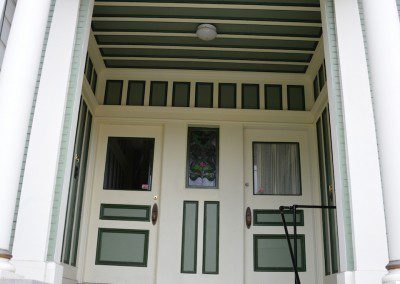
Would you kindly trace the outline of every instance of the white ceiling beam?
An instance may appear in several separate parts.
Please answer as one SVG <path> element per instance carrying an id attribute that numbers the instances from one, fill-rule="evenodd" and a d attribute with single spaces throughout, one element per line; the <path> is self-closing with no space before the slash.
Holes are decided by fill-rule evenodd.
<path id="1" fill-rule="evenodd" d="M 213 51 L 218 51 L 249 52 L 258 53 L 262 52 L 267 53 L 286 53 L 307 54 L 313 54 L 315 51 L 305 50 L 296 50 L 274 49 L 262 49 L 242 48 L 220 47 L 211 47 L 189 46 L 178 46 L 148 45 L 128 45 L 106 44 L 101 44 L 98 48 L 125 49 L 164 49 L 169 50 L 173 49 L 178 50 L 190 50 Z"/>
<path id="2" fill-rule="evenodd" d="M 249 64 L 256 64 L 263 65 L 261 64 L 282 65 L 293 65 L 308 66 L 308 62 L 282 61 L 271 61 L 249 60 L 233 60 L 221 59 L 185 58 L 173 58 L 151 57 L 120 57 L 106 56 L 102 58 L 105 60 L 134 61 L 168 61 L 191 62 L 196 62 L 219 63 L 226 63 Z"/>
<path id="3" fill-rule="evenodd" d="M 105 21 L 114 22 L 119 21 L 124 22 L 158 22 L 181 23 L 193 23 L 200 24 L 198 23 L 221 24 L 227 24 L 250 25 L 260 25 L 283 26 L 290 26 L 313 27 L 322 27 L 322 23 L 304 22 L 269 21 L 253 20 L 236 20 L 214 19 L 190 18 L 166 18 L 148 17 L 144 18 L 134 17 L 102 17 L 93 17 L 91 21 Z"/>
<path id="4" fill-rule="evenodd" d="M 288 40 L 311 41 L 319 41 L 320 37 L 311 37 L 289 36 L 277 36 L 255 35 L 249 35 L 227 34 L 218 34 L 216 38 L 231 39 L 250 39 L 273 40 Z M 104 35 L 127 36 L 142 36 L 163 37 L 184 37 L 197 38 L 196 33 L 176 33 L 142 32 L 127 32 L 105 31 L 99 31 L 93 32 L 95 36 L 96 35 Z"/>
<path id="5" fill-rule="evenodd" d="M 266 4 L 255 5 L 221 4 L 199 3 L 171 3 L 149 2 L 116 2 L 96 1 L 94 6 L 103 6 L 126 7 L 150 7 L 173 8 L 198 8 L 221 9 L 225 9 L 248 10 L 268 10 L 291 11 L 312 11 L 319 12 L 321 11 L 320 7 L 294 6 L 264 5 Z"/>

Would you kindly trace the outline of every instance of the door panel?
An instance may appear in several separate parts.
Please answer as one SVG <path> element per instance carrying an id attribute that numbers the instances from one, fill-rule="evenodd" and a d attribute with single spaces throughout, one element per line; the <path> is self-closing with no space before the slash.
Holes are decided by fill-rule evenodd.
<path id="1" fill-rule="evenodd" d="M 157 235 L 158 221 L 154 226 L 151 221 L 152 208 L 158 201 L 160 194 L 161 162 L 162 148 L 162 127 L 156 126 L 133 126 L 101 125 L 99 131 L 94 174 L 88 241 L 86 256 L 85 282 L 114 283 L 133 283 L 133 278 L 136 283 L 154 283 L 156 267 Z"/>
<path id="2" fill-rule="evenodd" d="M 286 284 L 294 282 L 294 276 L 287 244 L 278 209 L 280 205 L 307 204 L 312 204 L 312 194 L 310 178 L 310 164 L 307 132 L 295 131 L 280 131 L 252 129 L 246 129 L 244 135 L 244 166 L 245 188 L 245 210 L 250 207 L 252 215 L 252 225 L 249 229 L 245 228 L 245 283 L 259 284 L 263 283 Z M 298 266 L 302 283 L 318 283 L 316 279 L 315 253 L 314 212 L 303 210 L 298 213 L 296 220 L 298 227 Z M 293 225 L 293 217 L 288 215 L 287 220 L 289 224 Z"/>

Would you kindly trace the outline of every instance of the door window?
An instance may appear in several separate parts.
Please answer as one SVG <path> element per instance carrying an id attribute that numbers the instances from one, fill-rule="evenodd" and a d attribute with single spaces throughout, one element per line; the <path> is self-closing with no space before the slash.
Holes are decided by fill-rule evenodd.
<path id="1" fill-rule="evenodd" d="M 108 137 L 106 162 L 103 189 L 120 190 L 151 190 L 152 170 L 154 151 L 154 144 L 155 140 L 151 138 L 121 137 Z"/>
<path id="2" fill-rule="evenodd" d="M 254 195 L 301 195 L 300 161 L 299 144 L 297 143 L 281 143 L 259 142 L 253 142 L 253 173 L 254 177 L 253 190 Z"/>

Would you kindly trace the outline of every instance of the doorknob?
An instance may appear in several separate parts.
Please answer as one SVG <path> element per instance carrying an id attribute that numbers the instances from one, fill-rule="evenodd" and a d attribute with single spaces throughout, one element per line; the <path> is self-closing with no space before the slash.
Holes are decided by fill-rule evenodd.
<path id="1" fill-rule="evenodd" d="M 246 212 L 246 216 L 245 220 L 246 222 L 246 226 L 249 230 L 250 229 L 252 222 L 252 213 L 250 207 L 247 207 Z"/>
<path id="2" fill-rule="evenodd" d="M 153 225 L 155 225 L 157 223 L 158 215 L 159 211 L 158 213 L 158 205 L 155 203 L 152 208 L 152 213 L 151 220 Z"/>

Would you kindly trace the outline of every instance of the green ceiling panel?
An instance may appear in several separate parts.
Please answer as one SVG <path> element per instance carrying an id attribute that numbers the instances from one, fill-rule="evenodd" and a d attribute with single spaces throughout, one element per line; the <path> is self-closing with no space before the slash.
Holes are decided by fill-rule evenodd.
<path id="1" fill-rule="evenodd" d="M 273 6 L 271 5 L 290 6 L 298 6 L 315 7 L 319 7 L 319 0 L 157 0 L 157 2 L 168 3 L 191 3 L 226 4 L 240 4 L 244 5 L 248 4 L 259 5 L 268 5 Z M 103 0 L 100 2 L 133 2 L 132 0 Z M 134 2 L 154 2 L 151 0 L 135 0 Z"/>
<path id="2" fill-rule="evenodd" d="M 172 69 L 224 70 L 240 71 L 305 73 L 322 34 L 319 0 L 125 0 L 96 0 L 93 15 L 92 29 L 107 67 L 114 68 L 149 68 Z M 212 41 L 203 41 L 194 36 L 199 25 L 203 23 L 212 23 L 214 19 L 219 36 Z M 184 4 L 224 4 L 224 6 L 202 5 L 182 5 Z M 245 5 L 260 5 L 259 9 Z M 242 5 L 241 9 L 228 5 Z M 167 3 L 183 3 L 181 5 L 171 5 Z M 283 6 L 266 8 L 261 6 Z M 228 60 L 223 62 L 214 62 L 217 60 Z M 305 64 L 293 64 L 289 62 L 303 63 Z"/>
<path id="3" fill-rule="evenodd" d="M 304 62 L 310 62 L 311 58 L 311 54 L 299 53 L 281 53 L 259 52 L 231 51 L 221 51 L 199 50 L 162 49 L 150 49 L 116 48 L 103 48 L 101 51 L 102 55 L 106 57 L 147 57 L 162 58 L 160 57 L 169 58 L 183 58 L 218 59 L 241 60 L 273 61 L 281 61 Z"/>
<path id="4" fill-rule="evenodd" d="M 320 27 L 295 26 L 253 25 L 245 24 L 247 25 L 229 24 L 215 24 L 216 27 L 219 34 L 257 35 L 282 36 L 318 37 L 320 37 L 322 33 L 322 28 Z M 195 33 L 199 24 L 197 23 L 180 23 L 158 22 L 140 22 L 118 21 L 100 21 L 96 20 L 92 24 L 93 31 L 114 31 L 137 32 L 150 32 L 181 33 Z"/>
<path id="5" fill-rule="evenodd" d="M 207 70 L 234 71 L 268 72 L 300 73 L 305 73 L 307 66 L 299 65 L 263 64 L 248 64 L 226 63 L 204 62 L 184 61 L 186 62 L 176 61 L 159 61 L 153 60 L 145 61 L 137 60 L 139 61 L 127 60 L 105 60 L 106 68 L 141 68 L 164 69 L 184 69 Z"/>
<path id="6" fill-rule="evenodd" d="M 151 18 L 189 18 L 212 19 L 235 20 L 279 21 L 288 22 L 300 22 L 321 23 L 321 15 L 320 11 L 301 11 L 279 10 L 233 9 L 194 8 L 161 7 L 142 7 L 120 6 L 95 6 L 93 14 L 94 17 L 128 17 Z"/>
<path id="7" fill-rule="evenodd" d="M 303 50 L 314 51 L 317 44 L 317 42 L 311 41 L 289 40 L 251 39 L 229 38 L 217 38 L 211 41 L 203 41 L 197 38 L 183 37 L 165 37 L 143 36 L 131 36 L 109 35 L 97 35 L 96 38 L 99 45 L 110 44 L 119 45 L 117 44 L 130 45 L 151 45 L 174 46 L 188 46 L 211 47 L 226 47 L 249 48 L 259 48 L 268 49 L 272 48 L 290 50 Z"/>

